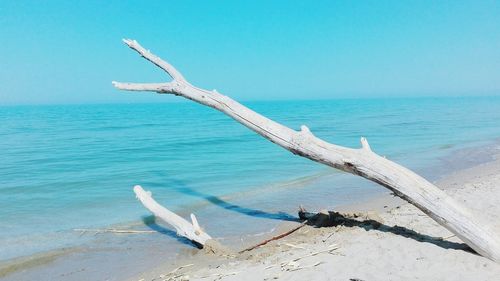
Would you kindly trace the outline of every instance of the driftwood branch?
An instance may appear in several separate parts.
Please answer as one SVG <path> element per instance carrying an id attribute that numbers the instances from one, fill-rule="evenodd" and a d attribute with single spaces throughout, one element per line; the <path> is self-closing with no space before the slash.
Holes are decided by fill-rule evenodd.
<path id="1" fill-rule="evenodd" d="M 172 77 L 175 81 L 185 83 L 186 81 L 184 77 L 171 65 L 157 56 L 153 54 L 148 50 L 144 49 L 137 41 L 129 39 L 123 39 L 123 42 L 138 53 L 147 60 L 151 62 L 163 70 Z"/>
<path id="2" fill-rule="evenodd" d="M 114 83 L 115 87 L 120 88 L 126 89 L 130 91 L 145 91 L 162 92 L 166 92 L 171 91 L 174 89 L 175 85 L 172 83 L 120 83 L 116 82 Z"/>
<path id="3" fill-rule="evenodd" d="M 306 126 L 302 126 L 299 132 L 280 124 L 257 113 L 230 98 L 215 91 L 210 91 L 193 86 L 171 65 L 151 53 L 142 47 L 134 40 L 123 40 L 129 47 L 165 71 L 173 78 L 172 82 L 165 84 L 135 84 L 112 82 L 115 87 L 122 90 L 141 91 L 151 91 L 178 95 L 213 108 L 222 112 L 274 143 L 298 155 L 329 166 L 366 178 L 387 188 L 403 199 L 414 205 L 460 238 L 478 253 L 500 263 L 500 242 L 499 235 L 495 233 L 485 224 L 444 192 L 417 174 L 373 152 L 365 138 L 361 139 L 362 149 L 355 149 L 343 147 L 329 143 L 316 137 Z M 189 223 L 190 231 L 194 230 Z"/>
<path id="4" fill-rule="evenodd" d="M 208 240 L 213 239 L 201 229 L 194 214 L 191 214 L 191 218 L 193 223 L 189 223 L 188 221 L 162 206 L 153 199 L 151 192 L 144 190 L 141 186 L 137 185 L 134 188 L 134 192 L 143 205 L 157 217 L 161 219 L 172 226 L 176 229 L 178 235 L 185 237 L 198 244 L 199 245 L 203 246 Z"/>

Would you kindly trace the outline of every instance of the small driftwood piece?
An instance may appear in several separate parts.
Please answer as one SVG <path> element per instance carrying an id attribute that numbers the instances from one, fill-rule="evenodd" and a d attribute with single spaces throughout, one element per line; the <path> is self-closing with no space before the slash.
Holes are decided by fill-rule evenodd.
<path id="1" fill-rule="evenodd" d="M 145 191 L 141 186 L 137 185 L 133 188 L 136 196 L 146 208 L 154 214 L 154 215 L 175 228 L 179 236 L 183 236 L 196 243 L 198 246 L 203 247 L 209 239 L 213 239 L 201 229 L 194 214 L 191 214 L 192 224 L 183 218 L 162 206 L 153 199 L 151 191 Z"/>
<path id="2" fill-rule="evenodd" d="M 124 43 L 143 57 L 165 71 L 174 81 L 163 83 L 130 83 L 112 82 L 117 89 L 132 91 L 147 91 L 180 96 L 220 111 L 274 143 L 286 149 L 295 154 L 352 174 L 360 176 L 386 187 L 397 195 L 415 206 L 453 233 L 478 253 L 496 262 L 500 262 L 500 236 L 488 227 L 488 223 L 473 215 L 463 206 L 430 182 L 413 172 L 373 152 L 366 138 L 361 138 L 361 148 L 356 149 L 339 146 L 325 141 L 317 137 L 304 124 L 298 132 L 255 112 L 230 98 L 215 91 L 206 90 L 192 85 L 171 65 L 142 47 L 137 41 L 126 39 Z M 192 235 L 194 228 L 190 225 L 186 234 Z"/>

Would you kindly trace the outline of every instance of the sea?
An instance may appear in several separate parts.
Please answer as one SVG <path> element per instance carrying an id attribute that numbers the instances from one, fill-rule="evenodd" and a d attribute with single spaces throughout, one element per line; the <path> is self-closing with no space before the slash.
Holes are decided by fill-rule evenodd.
<path id="1" fill-rule="evenodd" d="M 12 106 L 0 106 L 0 279 L 11 280 L 92 280 L 122 280 L 149 268 L 197 252 L 196 248 L 188 241 L 177 236 L 170 227 L 154 218 L 135 197 L 132 186 L 139 185 L 150 191 L 159 203 L 187 218 L 194 212 L 203 228 L 222 243 L 236 249 L 242 248 L 248 240 L 270 232 L 283 221 L 295 221 L 300 204 L 310 210 L 328 209 L 365 200 L 386 193 L 386 189 L 363 179 L 297 156 L 268 141 L 220 112 L 192 102 L 164 103 Z M 500 97 L 427 97 L 366 99 L 251 101 L 242 104 L 276 121 L 297 130 L 304 124 L 317 136 L 328 142 L 354 148 L 360 147 L 360 137 L 366 137 L 374 151 L 421 174 L 432 182 L 453 171 L 487 161 L 495 151 L 500 151 Z M 109 228 L 143 230 L 147 233 L 126 234 L 106 233 L 96 231 Z"/>

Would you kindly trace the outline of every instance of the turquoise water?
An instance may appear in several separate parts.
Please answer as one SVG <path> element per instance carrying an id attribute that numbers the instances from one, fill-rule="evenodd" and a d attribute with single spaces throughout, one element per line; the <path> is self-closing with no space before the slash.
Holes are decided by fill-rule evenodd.
<path id="1" fill-rule="evenodd" d="M 137 183 L 152 191 L 157 200 L 183 215 L 194 210 L 207 231 L 217 237 L 236 237 L 247 232 L 257 232 L 277 221 L 290 219 L 299 204 L 329 208 L 375 194 L 383 189 L 350 176 L 346 176 L 327 167 L 293 155 L 262 138 L 220 113 L 193 103 L 166 103 L 162 104 L 63 105 L 59 106 L 22 106 L 0 107 L 0 261 L 62 247 L 69 247 L 91 242 L 95 238 L 74 233 L 73 228 L 102 228 L 120 225 L 144 227 L 143 217 L 149 214 L 135 198 L 131 188 Z M 245 105 L 279 122 L 296 129 L 305 123 L 314 134 L 330 142 L 351 147 L 359 147 L 359 136 L 366 136 L 375 151 L 422 173 L 431 178 L 437 176 L 428 167 L 441 164 L 443 156 L 465 146 L 494 140 L 500 137 L 500 97 L 483 98 L 439 98 L 250 102 Z M 162 237 L 170 243 L 178 243 L 176 239 Z"/>

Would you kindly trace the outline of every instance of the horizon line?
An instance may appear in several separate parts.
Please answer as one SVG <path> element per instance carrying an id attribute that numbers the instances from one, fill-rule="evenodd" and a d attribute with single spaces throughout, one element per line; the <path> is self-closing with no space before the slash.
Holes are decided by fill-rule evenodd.
<path id="1" fill-rule="evenodd" d="M 433 98 L 437 99 L 470 98 L 500 98 L 500 93 L 495 93 L 493 94 L 476 95 L 468 94 L 438 95 L 422 95 L 418 96 L 414 95 L 402 96 L 394 96 L 390 95 L 382 96 L 355 96 L 351 97 L 347 96 L 329 97 L 324 98 L 320 97 L 314 98 L 290 98 L 252 99 L 234 99 L 235 101 L 243 103 L 248 102 L 275 102 L 298 101 L 308 102 L 317 101 L 351 100 L 382 100 L 386 99 L 390 100 L 413 99 L 426 99 Z M 174 103 L 191 103 L 193 102 L 182 99 L 175 100 L 171 99 L 166 99 L 163 101 L 109 101 L 110 102 L 102 101 L 63 102 L 31 103 L 0 103 L 0 107 L 31 106 L 61 106 L 68 105 L 66 106 L 77 105 L 109 105 L 132 104 L 155 104 Z"/>

